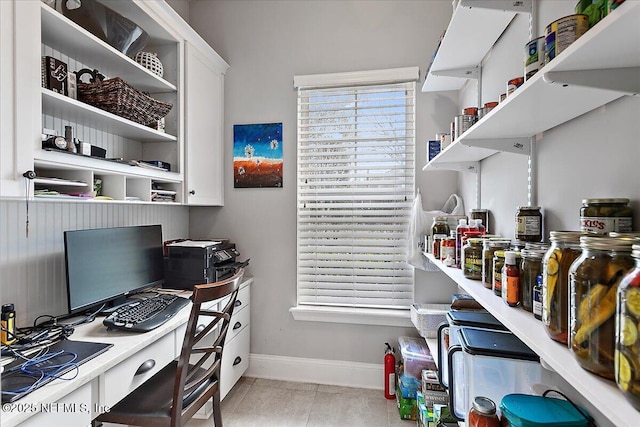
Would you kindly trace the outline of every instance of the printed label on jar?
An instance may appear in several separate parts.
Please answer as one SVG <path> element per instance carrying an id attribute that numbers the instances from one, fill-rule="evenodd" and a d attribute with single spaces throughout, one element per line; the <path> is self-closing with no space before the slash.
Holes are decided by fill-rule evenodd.
<path id="1" fill-rule="evenodd" d="M 516 236 L 537 236 L 541 234 L 541 221 L 540 217 L 534 216 L 521 216 L 517 217 L 516 226 Z"/>
<path id="2" fill-rule="evenodd" d="M 540 291 L 538 289 L 534 289 L 533 294 L 533 312 L 534 316 L 538 317 L 539 319 L 542 315 L 542 295 L 540 295 Z"/>
<path id="3" fill-rule="evenodd" d="M 449 246 L 441 246 L 441 251 L 440 256 L 441 260 L 445 260 L 446 258 L 450 256 L 450 257 L 455 259 L 455 247 Z"/>
<path id="4" fill-rule="evenodd" d="M 580 217 L 581 225 L 581 231 L 585 232 L 589 232 L 602 234 L 606 234 L 610 232 L 632 232 L 632 217 Z"/>

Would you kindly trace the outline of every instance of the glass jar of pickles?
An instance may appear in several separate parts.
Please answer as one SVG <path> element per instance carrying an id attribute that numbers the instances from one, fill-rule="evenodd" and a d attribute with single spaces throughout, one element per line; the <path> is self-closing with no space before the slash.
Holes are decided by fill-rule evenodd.
<path id="1" fill-rule="evenodd" d="M 509 248 L 510 244 L 509 240 L 502 238 L 496 237 L 494 238 L 488 238 L 484 239 L 483 244 L 482 259 L 483 257 L 482 276 L 483 284 L 485 288 L 492 289 L 493 287 L 493 261 L 495 250 L 503 250 Z"/>
<path id="2" fill-rule="evenodd" d="M 520 272 L 521 305 L 524 310 L 531 312 L 533 311 L 533 297 L 534 289 L 537 283 L 538 277 L 542 275 L 542 260 L 546 250 L 539 248 L 541 249 L 524 249 L 521 251 L 522 257 L 522 262 Z"/>
<path id="3" fill-rule="evenodd" d="M 462 252 L 464 257 L 463 264 L 463 276 L 472 280 L 482 280 L 483 250 L 483 238 L 468 238 Z"/>
<path id="4" fill-rule="evenodd" d="M 636 243 L 632 247 L 632 255 L 636 267 L 623 278 L 617 290 L 616 326 L 614 358 L 614 374 L 617 385 L 622 391 L 626 399 L 634 406 L 636 410 L 640 411 L 640 280 L 640 244 Z"/>
<path id="5" fill-rule="evenodd" d="M 567 344 L 569 315 L 568 311 L 569 269 L 572 263 L 577 259 L 581 252 L 579 239 L 584 233 L 573 231 L 550 231 L 550 246 L 543 258 L 542 287 L 542 321 L 547 333 L 553 340 Z"/>
<path id="6" fill-rule="evenodd" d="M 631 255 L 633 239 L 592 236 L 584 236 L 580 238 L 581 255 L 572 265 L 569 272 L 570 284 L 570 348 L 575 358 L 583 368 L 605 378 L 614 379 L 615 320 L 617 288 L 623 277 L 635 266 Z"/>
<path id="7" fill-rule="evenodd" d="M 540 242 L 542 239 L 542 215 L 539 207 L 527 206 L 519 206 L 515 217 L 516 221 L 515 239 L 525 242 Z"/>
<path id="8" fill-rule="evenodd" d="M 632 222 L 633 212 L 631 207 L 629 207 L 629 199 L 623 198 L 607 198 L 605 199 L 583 199 L 580 214 L 581 231 L 600 234 L 606 234 L 610 232 L 628 232 L 632 231 Z"/>

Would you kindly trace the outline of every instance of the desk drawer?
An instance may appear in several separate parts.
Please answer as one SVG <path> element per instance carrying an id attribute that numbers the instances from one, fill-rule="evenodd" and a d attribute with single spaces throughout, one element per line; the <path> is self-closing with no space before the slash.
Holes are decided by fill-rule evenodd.
<path id="1" fill-rule="evenodd" d="M 244 307 L 249 305 L 250 301 L 250 286 L 247 285 L 239 290 L 236 300 L 234 311 L 235 312 L 239 311 Z M 220 309 L 224 308 L 224 306 L 229 299 L 230 298 L 226 297 L 221 300 L 221 304 Z"/>
<path id="2" fill-rule="evenodd" d="M 223 399 L 247 369 L 249 364 L 250 338 L 250 326 L 246 326 L 232 339 L 226 341 L 223 353 L 221 372 L 221 399 Z"/>
<path id="3" fill-rule="evenodd" d="M 107 371 L 104 375 L 104 399 L 101 403 L 108 406 L 112 406 L 166 365 L 174 359 L 175 345 L 175 333 L 171 332 L 158 340 L 144 349 L 134 354 L 126 360 Z M 143 373 L 136 375 L 136 373 L 143 363 L 149 360 L 155 361 L 155 365 L 149 370 Z"/>
<path id="4" fill-rule="evenodd" d="M 245 327 L 249 325 L 250 321 L 250 309 L 248 306 L 243 309 L 232 315 L 226 339 L 227 343 L 240 333 Z"/>
<path id="5" fill-rule="evenodd" d="M 54 403 L 48 402 L 42 402 L 39 408 L 41 412 L 31 417 L 19 424 L 19 427 L 33 427 L 54 426 L 77 427 L 85 427 L 91 424 L 91 420 L 92 400 L 91 383 L 87 383 Z"/>

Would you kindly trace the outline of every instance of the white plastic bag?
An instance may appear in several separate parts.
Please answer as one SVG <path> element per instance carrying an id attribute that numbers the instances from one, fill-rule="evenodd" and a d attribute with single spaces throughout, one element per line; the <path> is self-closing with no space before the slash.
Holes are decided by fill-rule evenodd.
<path id="1" fill-rule="evenodd" d="M 407 236 L 408 251 L 407 252 L 407 262 L 414 267 L 420 269 L 427 271 L 435 271 L 439 269 L 431 264 L 422 253 L 425 249 L 425 236 L 429 234 L 433 220 L 436 216 L 449 215 L 464 215 L 464 207 L 462 198 L 453 193 L 446 202 L 441 210 L 424 211 L 422 208 L 422 200 L 419 190 L 413 202 Z"/>

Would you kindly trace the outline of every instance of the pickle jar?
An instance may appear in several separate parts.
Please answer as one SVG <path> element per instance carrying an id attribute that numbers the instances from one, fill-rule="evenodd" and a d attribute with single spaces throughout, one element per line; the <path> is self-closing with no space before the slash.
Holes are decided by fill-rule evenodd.
<path id="1" fill-rule="evenodd" d="M 550 246 L 543 258 L 542 287 L 542 321 L 546 332 L 553 340 L 567 344 L 569 315 L 568 311 L 569 279 L 568 275 L 570 266 L 581 255 L 580 238 L 584 233 L 573 231 L 550 231 Z"/>
<path id="2" fill-rule="evenodd" d="M 633 212 L 631 207 L 629 207 L 629 199 L 623 198 L 607 198 L 605 199 L 583 199 L 580 211 L 580 217 L 581 231 L 605 235 L 610 232 L 631 232 Z"/>
<path id="3" fill-rule="evenodd" d="M 472 280 L 482 280 L 483 250 L 483 238 L 468 238 L 462 252 L 464 254 L 463 267 L 463 276 Z"/>
<path id="4" fill-rule="evenodd" d="M 636 410 L 640 411 L 640 305 L 640 244 L 636 243 L 633 247 L 632 257 L 635 263 L 635 268 L 624 276 L 618 288 L 617 295 L 616 322 L 616 334 L 614 356 L 614 374 L 617 385 L 622 390 L 623 394 Z"/>
<path id="5" fill-rule="evenodd" d="M 600 376 L 614 380 L 615 320 L 617 291 L 622 278 L 633 268 L 634 262 L 631 256 L 633 239 L 590 236 L 580 237 L 581 255 L 573 264 L 570 269 L 570 349 L 581 367 Z"/>
<path id="6" fill-rule="evenodd" d="M 443 234 L 447 236 L 450 234 L 450 228 L 446 219 L 446 217 L 442 216 L 436 216 L 433 221 L 431 229 L 431 235 L 433 236 L 437 234 Z"/>
<path id="7" fill-rule="evenodd" d="M 542 276 L 542 262 L 545 252 L 541 247 L 537 249 L 523 249 L 521 252 L 522 258 L 522 262 L 520 270 L 520 285 L 521 295 L 520 299 L 522 307 L 525 311 L 533 312 L 533 297 L 534 289 L 538 280 L 538 276 Z"/>
<path id="8" fill-rule="evenodd" d="M 504 265 L 505 257 L 505 250 L 497 250 L 494 252 L 493 265 L 493 288 L 494 294 L 501 297 L 502 295 L 502 269 Z"/>
<path id="9" fill-rule="evenodd" d="M 482 257 L 483 257 L 482 274 L 483 285 L 489 289 L 493 289 L 493 261 L 495 250 L 501 250 L 508 249 L 511 242 L 502 238 L 495 237 L 497 238 L 492 238 L 484 239 Z"/>
<path id="10" fill-rule="evenodd" d="M 515 239 L 524 242 L 540 242 L 542 239 L 542 215 L 539 207 L 525 206 L 519 206 L 515 217 L 516 221 Z"/>

